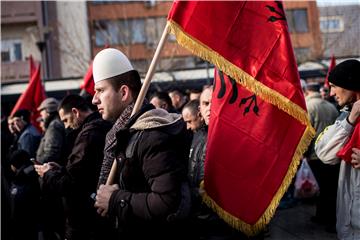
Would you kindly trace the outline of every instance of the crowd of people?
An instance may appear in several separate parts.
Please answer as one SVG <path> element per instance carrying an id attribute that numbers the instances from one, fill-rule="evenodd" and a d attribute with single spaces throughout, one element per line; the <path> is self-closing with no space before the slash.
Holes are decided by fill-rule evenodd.
<path id="1" fill-rule="evenodd" d="M 46 98 L 39 107 L 42 135 L 30 121 L 30 112 L 22 108 L 7 119 L 6 125 L 2 130 L 2 166 L 2 213 L 6 223 L 6 239 L 140 239 L 145 238 L 170 239 L 263 239 L 263 233 L 251 238 L 230 227 L 203 203 L 199 186 L 204 177 L 204 165 L 213 86 L 204 86 L 201 92 L 187 95 L 177 89 L 169 92 L 156 92 L 144 101 L 139 111 L 132 112 L 141 87 L 141 78 L 127 57 L 119 50 L 108 48 L 99 52 L 94 58 L 93 69 L 95 92 L 91 103 L 79 95 L 67 95 L 60 101 L 54 98 Z M 339 110 L 320 95 L 320 85 L 309 84 L 304 88 L 310 120 L 316 131 L 316 137 L 305 154 L 320 186 L 320 194 L 317 199 L 316 213 L 312 221 L 326 223 L 331 231 L 335 231 L 335 223 L 339 239 L 360 239 L 360 145 L 353 149 L 351 163 L 339 160 L 337 153 L 351 136 L 360 112 L 360 61 L 348 60 L 338 65 L 330 74 L 330 93 L 341 107 L 351 107 L 339 114 Z M 108 180 L 113 166 L 117 166 L 112 179 Z M 97 106 L 96 111 L 91 104 Z"/>

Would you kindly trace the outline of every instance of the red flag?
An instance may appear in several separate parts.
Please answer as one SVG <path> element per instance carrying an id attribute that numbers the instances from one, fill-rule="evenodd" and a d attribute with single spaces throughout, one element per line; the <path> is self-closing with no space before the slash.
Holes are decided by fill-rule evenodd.
<path id="1" fill-rule="evenodd" d="M 85 90 L 88 93 L 93 96 L 94 96 L 95 92 L 94 88 L 94 84 L 92 68 L 92 63 L 91 63 L 84 77 L 83 83 L 81 84 L 80 88 Z"/>
<path id="2" fill-rule="evenodd" d="M 353 133 L 347 143 L 344 145 L 342 149 L 341 148 L 337 154 L 337 157 L 341 158 L 341 159 L 350 164 L 351 164 L 352 157 L 351 156 L 353 152 L 352 153 L 352 148 L 356 148 L 360 149 L 360 118 L 358 118 L 355 124 L 356 124 L 354 129 Z"/>
<path id="3" fill-rule="evenodd" d="M 175 1 L 168 17 L 171 32 L 175 34 L 178 43 L 204 59 L 210 61 L 224 73 L 216 71 L 214 90 L 212 100 L 205 166 L 204 188 L 203 200 L 211 207 L 230 225 L 250 235 L 256 234 L 268 224 L 296 172 L 301 158 L 315 133 L 308 119 L 304 97 L 301 89 L 299 76 L 282 4 L 278 1 L 257 2 L 253 1 Z"/>
<path id="4" fill-rule="evenodd" d="M 29 63 L 30 67 L 29 72 L 30 73 L 29 78 L 31 78 L 34 74 L 36 72 L 36 68 L 35 63 L 31 54 L 29 57 Z"/>
<path id="5" fill-rule="evenodd" d="M 329 82 L 328 77 L 329 79 L 329 73 L 335 68 L 336 64 L 336 60 L 334 56 L 335 55 L 332 55 L 330 64 L 328 70 L 324 84 L 324 87 L 328 89 L 329 89 L 330 85 L 329 87 Z"/>
<path id="6" fill-rule="evenodd" d="M 11 113 L 11 117 L 17 110 L 23 109 L 27 109 L 32 113 L 31 120 L 32 124 L 38 128 L 40 130 L 39 122 L 36 121 L 40 115 L 38 110 L 37 109 L 41 103 L 46 97 L 44 88 L 42 84 L 40 76 L 41 64 L 39 64 L 35 71 L 31 76 L 29 83 L 26 89 L 19 98 Z M 33 66 L 34 68 L 34 63 L 31 57 L 30 58 L 30 72 L 32 68 Z"/>

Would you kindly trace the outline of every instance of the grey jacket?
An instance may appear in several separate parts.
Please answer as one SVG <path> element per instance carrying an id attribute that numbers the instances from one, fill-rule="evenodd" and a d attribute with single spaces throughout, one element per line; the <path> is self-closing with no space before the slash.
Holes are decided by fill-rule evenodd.
<path id="1" fill-rule="evenodd" d="M 338 238 L 342 240 L 356 240 L 360 239 L 360 169 L 355 169 L 350 165 L 340 159 L 336 156 L 337 152 L 343 147 L 351 135 L 354 128 L 346 119 L 350 112 L 343 112 L 339 117 L 334 124 L 325 129 L 319 136 L 315 144 L 315 150 L 320 160 L 327 164 L 335 164 L 341 162 L 338 184 L 337 203 L 337 222 L 336 226 L 337 230 Z"/>
<path id="2" fill-rule="evenodd" d="M 54 118 L 50 123 L 42 139 L 41 140 L 40 145 L 37 151 L 36 159 L 41 163 L 52 162 L 56 162 L 62 165 L 64 164 L 63 160 L 64 156 L 63 157 L 65 145 L 65 129 L 63 123 L 58 118 Z"/>
<path id="3" fill-rule="evenodd" d="M 316 135 L 314 139 L 328 126 L 334 123 L 334 122 L 340 114 L 334 105 L 327 101 L 322 99 L 320 93 L 312 93 L 306 97 L 306 103 L 309 116 L 311 124 L 316 130 Z M 316 160 L 317 158 L 314 149 L 314 142 L 309 146 L 309 149 L 306 154 L 306 157 L 310 160 Z"/>

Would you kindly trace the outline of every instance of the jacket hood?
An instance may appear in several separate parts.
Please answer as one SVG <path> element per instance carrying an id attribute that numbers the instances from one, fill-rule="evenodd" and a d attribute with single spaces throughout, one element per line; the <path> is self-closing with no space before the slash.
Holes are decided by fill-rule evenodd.
<path id="1" fill-rule="evenodd" d="M 130 128 L 131 129 L 139 130 L 152 129 L 163 127 L 175 124 L 182 120 L 182 115 L 180 114 L 172 113 L 168 113 L 166 110 L 162 109 L 152 109 L 148 111 L 147 111 L 140 116 L 137 120 Z"/>

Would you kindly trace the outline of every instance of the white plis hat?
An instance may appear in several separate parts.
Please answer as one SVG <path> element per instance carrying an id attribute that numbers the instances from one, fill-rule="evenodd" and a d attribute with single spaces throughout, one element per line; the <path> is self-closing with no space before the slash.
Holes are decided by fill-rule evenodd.
<path id="1" fill-rule="evenodd" d="M 93 76 L 95 84 L 100 81 L 128 72 L 134 69 L 129 60 L 122 52 L 116 49 L 112 48 L 108 48 L 99 52 L 95 57 L 93 63 Z"/>

